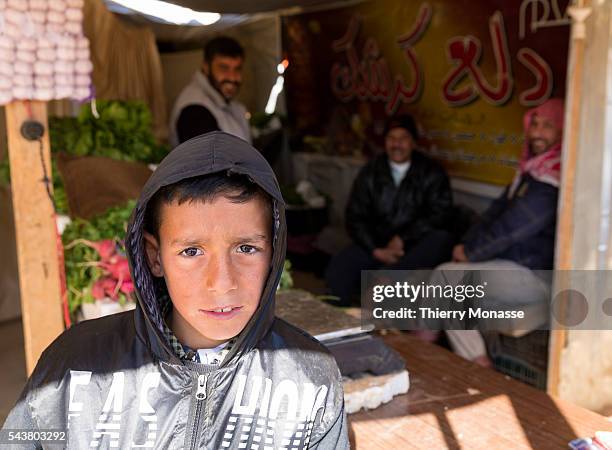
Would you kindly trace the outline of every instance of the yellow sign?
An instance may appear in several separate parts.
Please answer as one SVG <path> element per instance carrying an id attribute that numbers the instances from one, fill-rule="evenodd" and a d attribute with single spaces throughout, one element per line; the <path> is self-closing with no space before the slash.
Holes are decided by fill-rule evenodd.
<path id="1" fill-rule="evenodd" d="M 285 19 L 285 48 L 289 58 L 311 68 L 312 75 L 288 74 L 289 111 L 293 116 L 310 115 L 303 123 L 312 124 L 312 116 L 319 116 L 319 126 L 324 128 L 329 119 L 328 114 L 339 107 L 367 119 L 373 139 L 381 138 L 384 120 L 397 112 L 408 112 L 414 116 L 423 132 L 421 144 L 424 151 L 444 164 L 450 175 L 506 185 L 514 174 L 523 141 L 522 117 L 528 108 L 540 104 L 552 96 L 563 98 L 569 35 L 569 20 L 565 13 L 567 0 L 561 6 L 557 0 L 524 0 L 520 2 L 448 0 L 431 0 L 424 2 L 407 2 L 399 0 L 385 0 L 365 3 L 339 10 L 293 16 Z M 293 105 L 291 92 L 298 88 L 300 105 Z"/>

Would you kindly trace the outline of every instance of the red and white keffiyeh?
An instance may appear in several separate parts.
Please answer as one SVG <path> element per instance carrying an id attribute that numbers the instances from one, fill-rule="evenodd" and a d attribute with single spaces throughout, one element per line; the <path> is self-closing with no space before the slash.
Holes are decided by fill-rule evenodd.
<path id="1" fill-rule="evenodd" d="M 518 185 L 523 174 L 528 173 L 536 180 L 558 187 L 560 183 L 561 167 L 561 140 L 542 154 L 533 156 L 531 153 L 528 140 L 526 138 L 523 148 L 518 170 L 512 183 L 510 190 L 511 196 Z M 545 103 L 526 112 L 523 123 L 526 135 L 534 115 L 542 116 L 546 117 L 552 121 L 558 129 L 563 130 L 564 110 L 564 105 L 562 99 L 548 99 Z"/>

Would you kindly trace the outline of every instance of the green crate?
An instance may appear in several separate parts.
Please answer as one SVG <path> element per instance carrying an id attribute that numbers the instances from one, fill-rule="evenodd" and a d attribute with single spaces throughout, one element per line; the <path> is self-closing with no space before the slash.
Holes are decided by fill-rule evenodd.
<path id="1" fill-rule="evenodd" d="M 496 370 L 518 380 L 542 390 L 546 389 L 547 380 L 548 348 L 549 332 L 545 330 L 536 330 L 522 337 L 517 338 L 495 333 L 489 333 L 486 338 L 489 355 Z"/>

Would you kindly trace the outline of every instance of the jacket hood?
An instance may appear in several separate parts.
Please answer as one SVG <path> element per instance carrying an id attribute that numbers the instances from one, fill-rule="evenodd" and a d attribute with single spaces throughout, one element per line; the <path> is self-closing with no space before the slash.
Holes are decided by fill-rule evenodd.
<path id="1" fill-rule="evenodd" d="M 264 287 L 258 308 L 236 340 L 221 366 L 229 365 L 256 346 L 259 341 L 269 330 L 274 320 L 275 295 L 282 271 L 286 249 L 285 205 L 274 173 L 264 157 L 246 141 L 224 132 L 212 132 L 189 140 L 175 147 L 159 165 L 145 185 L 132 215 L 126 235 L 126 249 L 138 303 L 135 313 L 138 333 L 156 355 L 162 359 L 180 363 L 163 334 L 163 320 L 160 301 L 160 283 L 154 279 L 146 260 L 143 229 L 148 202 L 160 188 L 188 178 L 222 172 L 243 174 L 269 194 L 273 203 L 273 252 L 270 271 Z"/>

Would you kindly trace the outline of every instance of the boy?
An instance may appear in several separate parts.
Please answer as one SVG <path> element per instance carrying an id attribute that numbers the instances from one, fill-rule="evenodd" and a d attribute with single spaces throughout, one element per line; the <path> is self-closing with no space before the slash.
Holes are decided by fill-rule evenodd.
<path id="1" fill-rule="evenodd" d="M 81 323 L 67 330 L 43 353 L 22 395 L 4 425 L 4 429 L 67 430 L 66 448 L 256 449 L 348 449 L 347 429 L 339 370 L 329 352 L 303 332 L 274 317 L 274 297 L 285 257 L 286 231 L 283 200 L 273 172 L 262 156 L 245 141 L 218 131 L 191 139 L 175 148 L 159 166 L 144 187 L 127 231 L 126 246 L 138 299 L 137 310 Z M 29 448 L 39 448 L 40 442 L 30 444 Z"/>

